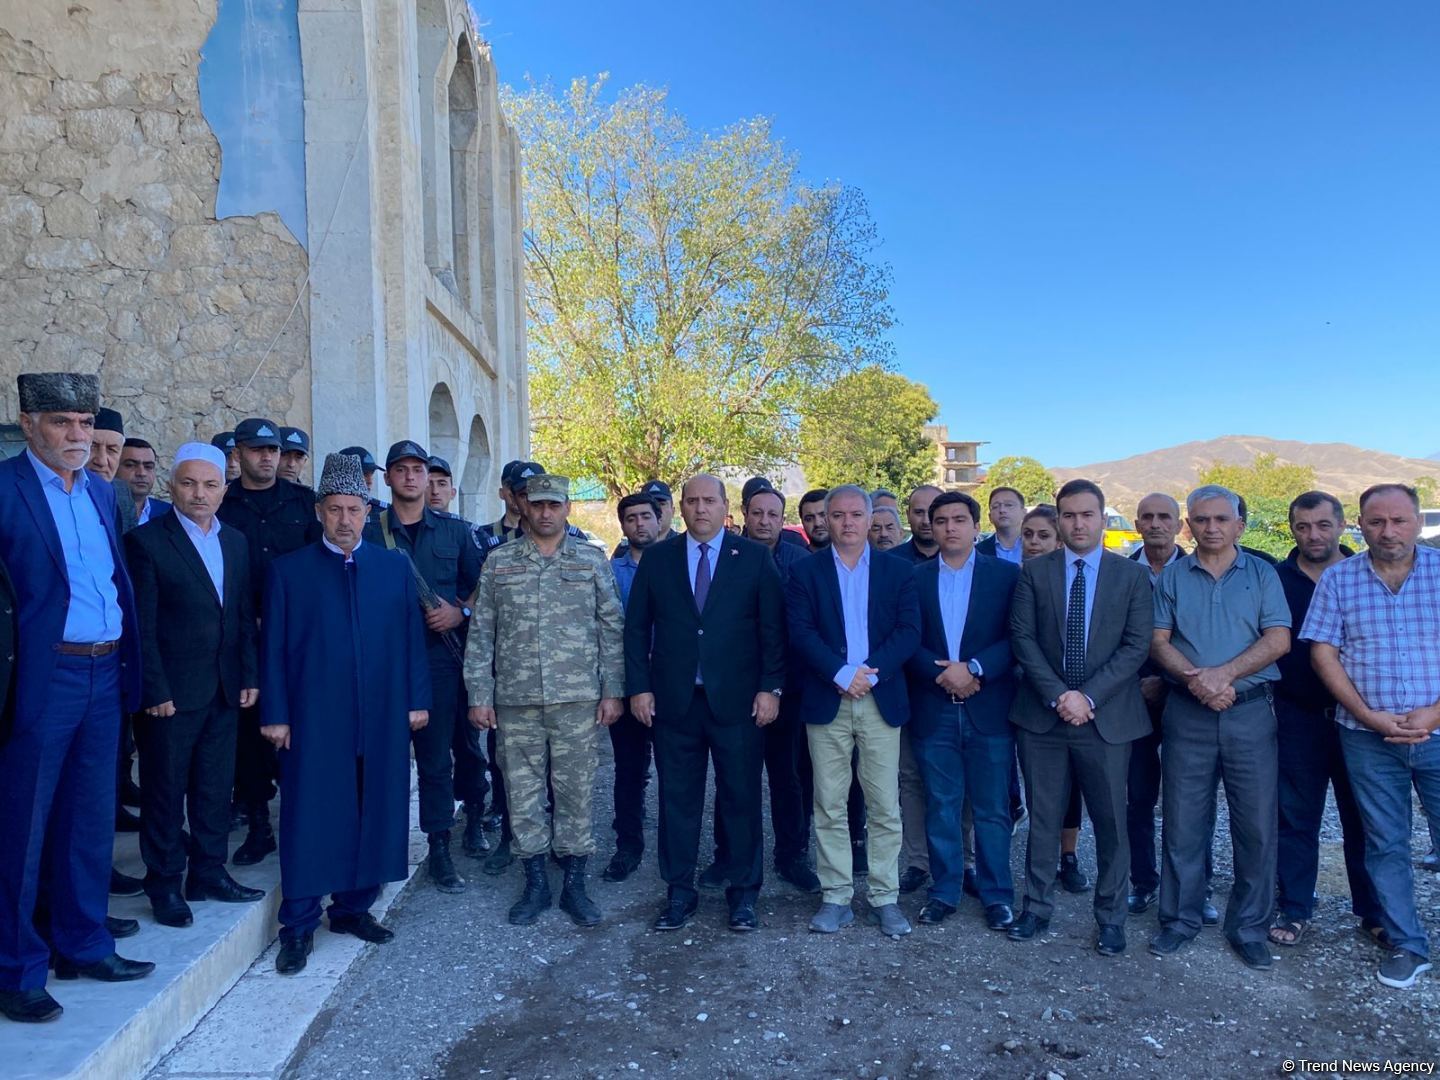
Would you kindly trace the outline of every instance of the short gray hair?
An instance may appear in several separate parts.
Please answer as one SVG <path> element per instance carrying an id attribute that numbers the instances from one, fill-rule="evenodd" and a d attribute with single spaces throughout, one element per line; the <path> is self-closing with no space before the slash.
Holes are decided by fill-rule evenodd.
<path id="1" fill-rule="evenodd" d="M 845 484 L 830 489 L 825 498 L 824 509 L 827 516 L 834 498 L 846 496 L 856 496 L 863 500 L 867 514 L 873 512 L 873 504 L 869 493 L 863 488 L 854 484 Z"/>
<path id="2" fill-rule="evenodd" d="M 1186 508 L 1187 514 L 1193 513 L 1194 507 L 1200 502 L 1217 499 L 1225 499 L 1238 519 L 1240 515 L 1238 495 L 1226 487 L 1214 484 L 1201 486 L 1188 494 L 1186 502 Z"/>
<path id="3" fill-rule="evenodd" d="M 881 514 L 890 514 L 894 516 L 898 526 L 901 522 L 899 511 L 896 507 L 888 506 L 882 506 L 878 507 L 874 507 L 872 511 L 872 517 Z"/>

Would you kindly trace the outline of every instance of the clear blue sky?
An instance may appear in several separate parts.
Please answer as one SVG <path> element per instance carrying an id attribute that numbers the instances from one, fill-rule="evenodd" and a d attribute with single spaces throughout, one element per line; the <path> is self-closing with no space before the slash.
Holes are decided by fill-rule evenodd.
<path id="1" fill-rule="evenodd" d="M 865 191 L 893 270 L 898 368 L 929 385 L 954 438 L 988 439 L 985 457 L 1027 452 L 1052 465 L 1077 465 L 1228 433 L 1350 443 L 1419 457 L 1440 450 L 1440 11 L 1434 0 L 1241 2 L 845 2 L 617 3 L 475 2 L 504 81 L 610 72 L 613 83 L 667 86 L 674 106 L 702 129 L 765 114 L 811 181 L 841 180 Z"/>

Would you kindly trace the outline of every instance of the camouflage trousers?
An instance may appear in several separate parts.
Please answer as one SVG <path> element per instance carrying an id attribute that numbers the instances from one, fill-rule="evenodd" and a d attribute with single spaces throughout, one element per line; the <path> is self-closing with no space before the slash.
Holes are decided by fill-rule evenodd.
<path id="1" fill-rule="evenodd" d="M 543 706 L 497 706 L 497 751 L 504 780 L 515 856 L 522 858 L 546 854 L 588 856 L 595 851 L 591 814 L 592 792 L 597 763 L 596 700 Z M 547 778 L 553 795 L 553 832 L 546 815 Z"/>

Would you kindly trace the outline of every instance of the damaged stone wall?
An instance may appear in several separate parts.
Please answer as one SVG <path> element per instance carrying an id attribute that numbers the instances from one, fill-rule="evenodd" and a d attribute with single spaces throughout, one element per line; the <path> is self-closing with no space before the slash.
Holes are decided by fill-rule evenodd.
<path id="1" fill-rule="evenodd" d="M 104 399 L 126 417 L 128 432 L 154 441 L 164 462 L 180 442 L 228 428 L 245 415 L 262 415 L 312 430 L 307 303 L 295 301 L 306 274 L 307 254 L 275 214 L 214 219 L 221 150 L 201 111 L 196 75 L 201 47 L 215 18 L 215 0 L 86 0 L 77 3 L 0 0 L 0 422 L 15 422 L 17 372 L 43 370 L 99 372 Z M 242 389 L 273 340 L 275 344 L 249 391 Z"/>

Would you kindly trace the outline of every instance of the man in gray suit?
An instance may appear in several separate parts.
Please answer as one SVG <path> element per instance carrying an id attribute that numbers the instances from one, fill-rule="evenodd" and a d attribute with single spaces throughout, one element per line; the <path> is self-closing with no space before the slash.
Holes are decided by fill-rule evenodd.
<path id="1" fill-rule="evenodd" d="M 1131 743 L 1149 732 L 1150 726 L 1137 675 L 1148 656 L 1153 629 L 1153 601 L 1148 575 L 1137 563 L 1104 551 L 1105 496 L 1095 483 L 1078 479 L 1066 483 L 1056 495 L 1061 550 L 1024 562 L 1011 610 L 1011 643 L 1023 677 L 1012 711 L 1030 815 L 1024 910 L 1008 933 L 1011 940 L 1027 940 L 1049 928 L 1063 821 L 1072 785 L 1078 783 L 1095 829 L 1098 871 L 1094 899 L 1098 953 L 1109 957 L 1124 952 L 1129 848 L 1126 824 L 1126 794 Z"/>

